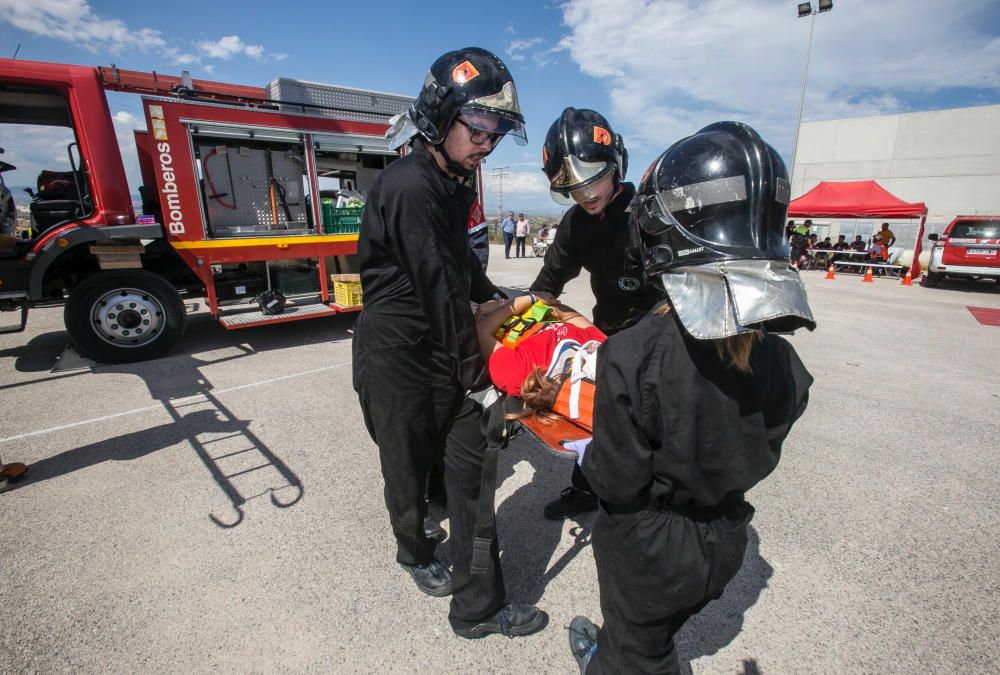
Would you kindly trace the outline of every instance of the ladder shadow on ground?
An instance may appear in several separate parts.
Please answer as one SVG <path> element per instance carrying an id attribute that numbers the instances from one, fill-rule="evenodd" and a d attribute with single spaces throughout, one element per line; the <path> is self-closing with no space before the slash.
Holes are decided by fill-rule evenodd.
<path id="1" fill-rule="evenodd" d="M 345 315 L 299 323 L 294 331 L 274 329 L 273 325 L 228 332 L 206 313 L 189 317 L 187 334 L 173 353 L 155 361 L 120 365 L 98 364 L 77 356 L 81 368 L 59 373 L 59 362 L 73 350 L 67 349 L 68 337 L 62 330 L 37 335 L 28 343 L 1 351 L 0 357 L 14 358 L 14 367 L 18 372 L 52 373 L 44 377 L 0 386 L 0 390 L 30 385 L 46 380 L 87 375 L 98 378 L 103 374 L 130 374 L 142 379 L 153 397 L 171 418 L 169 423 L 69 450 L 34 463 L 21 488 L 107 461 L 123 461 L 137 459 L 185 440 L 191 446 L 229 502 L 231 513 L 209 513 L 210 519 L 221 528 L 234 528 L 243 521 L 245 504 L 266 494 L 274 506 L 285 509 L 301 501 L 305 489 L 295 472 L 250 429 L 250 420 L 241 420 L 213 394 L 213 385 L 202 375 L 201 368 L 271 350 L 310 344 L 350 340 L 355 315 Z M 225 355 L 214 359 L 212 352 L 221 352 Z M 192 355 L 206 353 L 205 359 Z"/>
<path id="2" fill-rule="evenodd" d="M 228 529 L 238 526 L 244 519 L 244 507 L 250 500 L 268 495 L 272 504 L 279 508 L 288 508 L 299 502 L 304 494 L 304 487 L 295 472 L 250 429 L 250 420 L 240 420 L 213 392 L 213 386 L 203 375 L 200 368 L 250 356 L 256 351 L 244 345 L 232 346 L 236 353 L 210 360 L 202 360 L 187 353 L 147 363 L 115 366 L 99 366 L 94 373 L 124 373 L 136 375 L 144 381 L 152 397 L 158 401 L 173 421 L 167 425 L 181 430 L 172 434 L 189 444 L 228 500 L 232 513 L 223 515 L 209 513 L 209 517 L 218 527 Z M 200 424 L 186 424 L 189 419 L 200 420 Z"/>

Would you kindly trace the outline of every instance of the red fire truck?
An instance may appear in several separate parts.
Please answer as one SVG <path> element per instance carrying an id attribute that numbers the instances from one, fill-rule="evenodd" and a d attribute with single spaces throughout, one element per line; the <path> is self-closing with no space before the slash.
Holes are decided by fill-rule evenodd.
<path id="1" fill-rule="evenodd" d="M 32 238 L 7 240 L 0 250 L 0 310 L 20 312 L 20 321 L 1 329 L 4 333 L 25 329 L 29 308 L 63 301 L 65 326 L 76 349 L 99 362 L 118 363 L 156 358 L 169 350 L 183 333 L 186 297 L 204 296 L 209 312 L 229 329 L 333 315 L 359 309 L 357 295 L 334 292 L 332 275 L 353 273 L 361 209 L 338 207 L 346 196 L 362 197 L 382 169 L 399 156 L 383 139 L 390 118 L 410 104 L 410 97 L 280 78 L 264 89 L 126 70 L 0 59 L 0 125 L 56 125 L 71 130 L 65 149 L 69 171 L 40 171 L 30 204 Z M 140 215 L 133 205 L 105 91 L 140 94 L 147 129 L 134 131 L 142 179 Z M 470 224 L 483 222 L 481 197 L 470 216 Z"/>

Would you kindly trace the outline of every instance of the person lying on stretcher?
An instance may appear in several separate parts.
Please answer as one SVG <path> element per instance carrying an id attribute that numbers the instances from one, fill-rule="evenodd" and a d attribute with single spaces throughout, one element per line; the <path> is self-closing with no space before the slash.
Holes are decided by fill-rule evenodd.
<path id="1" fill-rule="evenodd" d="M 519 397 L 523 400 L 525 414 L 543 413 L 552 409 L 561 385 L 573 367 L 593 380 L 597 347 L 606 340 L 606 335 L 572 308 L 560 304 L 549 306 L 538 303 L 533 295 L 527 294 L 509 300 L 484 303 L 476 310 L 479 344 L 494 386 L 506 394 Z M 510 329 L 510 319 L 532 312 L 532 316 Z M 586 353 L 575 359 L 580 349 Z"/>

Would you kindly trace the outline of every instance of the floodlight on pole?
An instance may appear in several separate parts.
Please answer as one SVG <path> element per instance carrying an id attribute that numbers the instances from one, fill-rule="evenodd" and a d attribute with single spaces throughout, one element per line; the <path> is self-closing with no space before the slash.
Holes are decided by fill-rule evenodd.
<path id="1" fill-rule="evenodd" d="M 798 18 L 811 17 L 810 28 L 802 79 L 800 87 L 800 98 L 794 134 L 793 141 L 793 152 L 790 173 L 793 177 L 797 154 L 797 148 L 804 102 L 804 97 L 809 67 L 816 14 L 833 10 L 833 0 L 819 0 L 817 10 L 813 10 L 811 2 L 798 3 L 797 7 L 798 13 Z"/>

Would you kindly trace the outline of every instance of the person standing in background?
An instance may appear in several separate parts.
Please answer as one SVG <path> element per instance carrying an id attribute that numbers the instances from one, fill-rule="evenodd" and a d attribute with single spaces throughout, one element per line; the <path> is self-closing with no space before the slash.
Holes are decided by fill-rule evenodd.
<path id="1" fill-rule="evenodd" d="M 510 258 L 510 251 L 514 238 L 516 229 L 516 225 L 513 212 L 511 210 L 501 224 L 501 228 L 504 244 L 505 256 L 506 260 Z"/>
<path id="2" fill-rule="evenodd" d="M 877 237 L 882 248 L 881 255 L 883 261 L 887 261 L 889 256 L 888 249 L 896 242 L 896 238 L 894 234 L 889 228 L 889 222 L 883 222 L 879 231 L 874 235 Z"/>
<path id="3" fill-rule="evenodd" d="M 515 231 L 516 249 L 516 257 L 525 257 L 525 249 L 526 239 L 529 233 L 530 229 L 528 221 L 523 213 L 519 213 Z"/>

